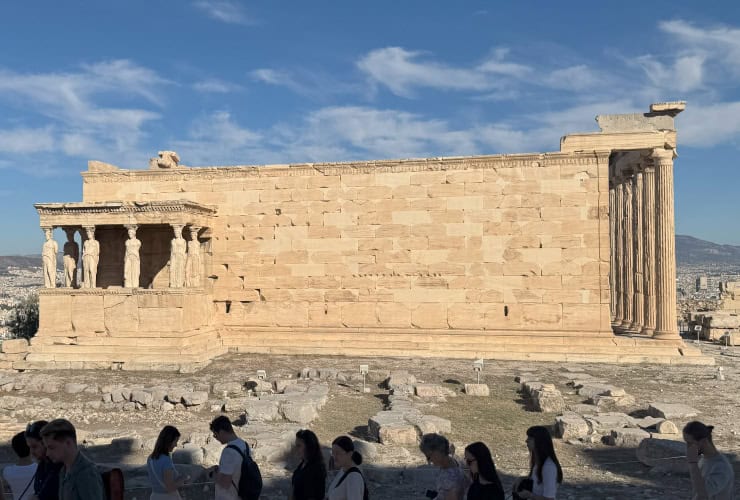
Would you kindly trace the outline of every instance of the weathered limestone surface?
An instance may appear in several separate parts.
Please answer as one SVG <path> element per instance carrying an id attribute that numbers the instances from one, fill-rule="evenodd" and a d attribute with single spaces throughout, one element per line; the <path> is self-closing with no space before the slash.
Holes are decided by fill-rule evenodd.
<path id="1" fill-rule="evenodd" d="M 163 367 L 163 354 L 189 370 L 229 349 L 270 353 L 481 357 L 485 358 L 607 362 L 684 361 L 677 342 L 646 352 L 637 341 L 613 343 L 612 319 L 625 328 L 642 326 L 640 307 L 650 294 L 634 265 L 634 219 L 642 213 L 640 185 L 633 188 L 627 174 L 635 170 L 631 163 L 617 172 L 616 156 L 657 158 L 656 238 L 658 334 L 672 336 L 667 285 L 675 276 L 675 256 L 659 241 L 672 238 L 672 160 L 663 159 L 675 149 L 675 131 L 654 128 L 671 122 L 680 105 L 668 104 L 646 116 L 600 117 L 601 132 L 566 136 L 555 153 L 314 164 L 185 168 L 176 153 L 162 150 L 147 170 L 124 170 L 94 161 L 83 175 L 83 203 L 37 205 L 43 227 L 83 227 L 83 290 L 65 289 L 62 296 L 50 289 L 41 299 L 41 328 L 28 356 L 18 367 L 72 367 L 71 363 L 98 362 L 125 369 Z M 127 246 L 124 227 L 138 227 Z M 398 387 L 398 392 L 413 392 L 413 382 Z M 106 317 L 110 311 L 122 316 L 120 323 Z M 133 272 L 138 251 L 141 276 Z M 118 297 L 123 284 L 128 297 Z"/>

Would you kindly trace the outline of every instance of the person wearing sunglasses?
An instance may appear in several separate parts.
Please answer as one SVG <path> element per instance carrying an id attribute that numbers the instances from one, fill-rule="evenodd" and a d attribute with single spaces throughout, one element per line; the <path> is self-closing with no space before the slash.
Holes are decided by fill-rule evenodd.
<path id="1" fill-rule="evenodd" d="M 24 435 L 31 454 L 38 464 L 32 487 L 34 496 L 40 500 L 58 500 L 59 480 L 60 469 L 64 465 L 60 463 L 55 464 L 46 456 L 46 448 L 40 432 L 49 422 L 42 420 L 31 423 L 27 426 Z"/>
<path id="2" fill-rule="evenodd" d="M 476 442 L 467 446 L 464 453 L 465 461 L 471 482 L 466 495 L 466 500 L 505 500 L 505 494 L 492 457 L 489 449 L 483 442 Z"/>

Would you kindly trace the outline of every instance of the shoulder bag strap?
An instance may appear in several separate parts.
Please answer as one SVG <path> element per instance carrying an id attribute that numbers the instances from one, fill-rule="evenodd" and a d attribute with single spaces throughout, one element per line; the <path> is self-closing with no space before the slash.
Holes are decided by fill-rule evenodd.
<path id="1" fill-rule="evenodd" d="M 38 465 L 37 468 L 29 482 L 21 494 L 18 498 L 21 500 L 23 500 L 25 494 L 28 490 L 30 486 L 34 483 L 38 469 Z"/>

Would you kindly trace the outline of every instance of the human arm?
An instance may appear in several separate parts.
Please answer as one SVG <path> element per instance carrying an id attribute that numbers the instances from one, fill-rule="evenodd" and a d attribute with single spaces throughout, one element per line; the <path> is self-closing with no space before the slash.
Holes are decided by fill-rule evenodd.
<path id="1" fill-rule="evenodd" d="M 687 444 L 687 454 L 686 458 L 689 470 L 693 493 L 694 493 L 697 500 L 706 500 L 708 497 L 705 485 L 698 464 L 699 456 L 697 444 Z"/>
<path id="2" fill-rule="evenodd" d="M 523 491 L 518 494 L 523 498 L 534 500 L 554 500 L 556 496 L 558 484 L 557 479 L 557 467 L 552 461 L 548 460 L 542 465 L 542 480 L 543 494 L 539 495 L 535 494 L 531 491 Z"/>
<path id="3" fill-rule="evenodd" d="M 232 448 L 227 447 L 222 452 L 218 468 L 216 469 L 215 480 L 216 485 L 221 488 L 227 490 L 233 487 L 236 488 L 236 486 L 233 479 L 238 469 L 240 469 L 242 461 L 242 457 L 240 453 Z"/>
<path id="4" fill-rule="evenodd" d="M 170 493 L 175 492 L 189 480 L 189 476 L 180 477 L 176 477 L 175 470 L 174 468 L 164 470 L 162 475 L 165 488 L 166 492 Z"/>

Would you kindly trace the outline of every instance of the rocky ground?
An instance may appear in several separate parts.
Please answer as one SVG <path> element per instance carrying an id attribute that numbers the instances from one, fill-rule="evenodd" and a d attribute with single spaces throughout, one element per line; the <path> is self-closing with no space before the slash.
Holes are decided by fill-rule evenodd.
<path id="1" fill-rule="evenodd" d="M 213 498 L 203 467 L 216 463 L 221 446 L 211 440 L 207 422 L 223 411 L 242 426 L 237 431 L 249 441 L 266 479 L 264 498 L 287 498 L 292 457 L 291 446 L 296 429 L 311 427 L 327 447 L 336 435 L 351 434 L 364 454 L 372 499 L 420 499 L 427 488 L 433 488 L 435 470 L 426 464 L 415 443 L 420 432 L 439 431 L 447 435 L 461 454 L 463 446 L 479 439 L 489 444 L 505 486 L 528 471 L 525 432 L 530 425 L 549 425 L 559 437 L 554 444 L 566 475 L 559 499 L 688 498 L 688 479 L 681 459 L 661 459 L 684 454 L 676 430 L 695 417 L 715 426 L 715 443 L 735 461 L 736 475 L 740 480 L 740 349 L 725 351 L 705 343 L 701 349 L 717 359 L 717 366 L 614 365 L 512 362 L 485 362 L 480 381 L 488 387 L 488 395 L 476 396 L 481 386 L 464 386 L 478 382 L 470 360 L 413 359 L 358 359 L 304 356 L 227 355 L 196 375 L 124 372 L 33 372 L 0 374 L 0 438 L 6 443 L 0 450 L 0 461 L 13 461 L 8 439 L 34 419 L 64 417 L 76 423 L 86 450 L 97 462 L 124 468 L 129 498 L 149 498 L 143 464 L 162 425 L 175 424 L 184 436 L 174 458 L 199 483 L 184 490 L 184 498 Z M 366 392 L 358 369 L 367 363 Z"/>

